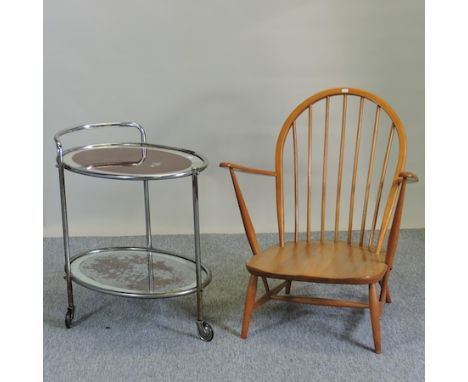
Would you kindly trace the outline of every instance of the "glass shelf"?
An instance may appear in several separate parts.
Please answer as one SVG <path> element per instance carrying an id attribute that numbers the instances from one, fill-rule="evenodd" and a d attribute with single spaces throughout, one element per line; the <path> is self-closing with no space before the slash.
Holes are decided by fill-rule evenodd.
<path id="1" fill-rule="evenodd" d="M 173 297 L 196 292 L 196 276 L 195 261 L 174 253 L 165 250 L 134 247 L 114 247 L 108 248 L 96 249 L 82 253 L 71 259 L 71 274 L 74 281 L 86 287 L 102 292 L 117 295 L 131 297 L 156 298 Z M 203 288 L 211 282 L 211 272 L 201 264 Z"/>
<path id="2" fill-rule="evenodd" d="M 180 177 L 191 175 L 194 170 L 200 172 L 207 167 L 207 161 L 200 155 L 188 150 L 173 148 L 145 143 L 112 143 L 91 145 L 70 149 L 63 153 L 63 166 L 70 171 L 91 176 L 107 178 L 131 180 L 143 180 L 164 179 Z"/>

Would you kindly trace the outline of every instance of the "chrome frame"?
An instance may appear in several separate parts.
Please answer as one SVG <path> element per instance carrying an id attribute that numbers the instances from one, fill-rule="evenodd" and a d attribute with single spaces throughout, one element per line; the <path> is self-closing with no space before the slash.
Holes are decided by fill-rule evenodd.
<path id="1" fill-rule="evenodd" d="M 128 127 L 135 128 L 139 130 L 141 139 L 141 143 L 146 143 L 146 135 L 145 131 L 142 126 L 136 123 L 132 122 L 110 122 L 108 123 L 86 124 L 67 129 L 62 130 L 54 135 L 54 140 L 56 145 L 57 153 L 57 164 L 61 164 L 64 155 L 63 151 L 63 147 L 61 142 L 59 138 L 67 134 L 83 130 L 89 130 L 97 128 L 106 127 Z"/>
<path id="2" fill-rule="evenodd" d="M 200 236 L 199 222 L 198 189 L 198 171 L 194 169 L 192 177 L 192 185 L 193 207 L 194 229 L 195 261 L 196 259 L 196 273 L 197 295 L 197 318 L 198 322 L 203 321 L 203 316 L 202 295 L 203 289 L 201 277 L 201 259 Z"/>
<path id="3" fill-rule="evenodd" d="M 59 166 L 59 180 L 60 186 L 61 208 L 62 220 L 63 238 L 65 261 L 65 269 L 66 275 L 67 289 L 68 309 L 74 312 L 75 306 L 74 307 L 73 291 L 71 275 L 70 268 L 71 263 L 70 260 L 69 241 L 68 220 L 65 186 L 65 179 L 63 166 Z"/>
<path id="4" fill-rule="evenodd" d="M 163 298 L 181 296 L 197 292 L 197 325 L 200 334 L 201 324 L 208 325 L 203 320 L 202 291 L 211 282 L 212 276 L 211 271 L 201 263 L 200 235 L 198 201 L 198 174 L 208 166 L 208 161 L 201 155 L 189 150 L 160 145 L 146 143 L 146 133 L 142 126 L 133 122 L 111 122 L 109 123 L 87 124 L 60 131 L 54 137 L 57 157 L 56 159 L 59 176 L 63 237 L 65 261 L 65 277 L 67 284 L 68 312 L 73 320 L 75 307 L 73 296 L 73 282 L 93 290 L 104 293 L 126 297 L 139 298 Z M 70 258 L 68 218 L 65 185 L 65 170 L 79 174 L 101 178 L 143 181 L 145 210 L 146 242 L 146 247 L 112 247 L 96 249 L 84 252 Z M 72 275 L 70 263 L 83 256 L 109 250 L 147 251 L 148 255 L 149 290 L 153 290 L 152 254 L 156 252 L 174 256 L 195 263 L 196 277 L 196 287 L 185 289 L 172 292 L 155 293 L 126 293 L 98 287 L 89 284 Z M 194 221 L 195 261 L 179 254 L 170 251 L 154 248 L 152 241 L 149 196 L 149 180 L 160 180 L 184 177 L 192 176 L 193 215 Z M 197 157 L 201 160 L 201 166 L 181 172 L 166 174 L 162 176 L 135 176 L 100 173 L 72 167 L 63 162 L 64 156 L 77 150 L 105 146 L 129 146 L 142 147 L 144 159 L 147 148 L 157 148 L 177 151 Z M 60 138 L 67 134 L 84 130 L 89 130 L 103 127 L 125 127 L 138 129 L 140 136 L 140 143 L 120 143 L 94 144 L 72 148 L 64 151 Z M 206 281 L 202 281 L 202 270 L 207 274 Z"/>

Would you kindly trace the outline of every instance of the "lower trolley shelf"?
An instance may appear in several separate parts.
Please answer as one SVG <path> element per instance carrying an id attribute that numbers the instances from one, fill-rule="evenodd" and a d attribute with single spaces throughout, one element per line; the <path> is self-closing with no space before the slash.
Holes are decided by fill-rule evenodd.
<path id="1" fill-rule="evenodd" d="M 73 281 L 83 286 L 100 292 L 127 297 L 144 298 L 162 298 L 186 295 L 197 292 L 196 277 L 196 264 L 194 260 L 172 252 L 160 249 L 139 247 L 112 247 L 91 250 L 77 255 L 71 259 L 71 276 Z M 202 289 L 209 284 L 212 276 L 209 269 L 201 264 L 201 271 Z"/>

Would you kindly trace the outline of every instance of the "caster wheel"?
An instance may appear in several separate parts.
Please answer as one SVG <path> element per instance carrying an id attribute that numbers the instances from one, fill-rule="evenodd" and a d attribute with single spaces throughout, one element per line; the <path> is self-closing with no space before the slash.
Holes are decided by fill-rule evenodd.
<path id="1" fill-rule="evenodd" d="M 214 332 L 210 324 L 209 324 L 204 321 L 197 321 L 197 326 L 199 337 L 202 340 L 208 342 L 212 340 L 214 336 Z"/>
<path id="2" fill-rule="evenodd" d="M 67 329 L 70 329 L 72 325 L 72 323 L 74 316 L 74 309 L 70 308 L 68 308 L 65 317 L 65 325 Z"/>

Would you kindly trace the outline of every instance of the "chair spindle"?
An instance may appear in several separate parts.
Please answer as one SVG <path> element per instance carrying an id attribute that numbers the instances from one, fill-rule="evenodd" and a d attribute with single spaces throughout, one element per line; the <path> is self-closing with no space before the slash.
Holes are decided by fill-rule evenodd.
<path id="1" fill-rule="evenodd" d="M 364 103 L 364 99 L 361 95 L 360 102 L 358 119 L 358 123 L 356 135 L 354 156 L 353 171 L 351 188 L 350 203 L 350 207 L 348 229 L 348 236 L 347 240 L 348 244 L 351 244 L 352 234 L 353 217 L 354 207 L 355 194 L 356 180 L 358 165 L 359 152 L 361 135 L 362 121 Z"/>
<path id="2" fill-rule="evenodd" d="M 298 178 L 298 158 L 297 139 L 296 122 L 293 122 L 292 131 L 293 129 L 293 143 L 294 165 L 294 195 L 295 217 L 295 222 L 294 241 L 296 242 L 298 241 L 299 223 L 299 213 Z"/>
<path id="3" fill-rule="evenodd" d="M 338 169 L 337 190 L 336 200 L 335 221 L 335 225 L 334 242 L 338 241 L 339 223 L 340 208 L 341 190 L 342 179 L 343 163 L 344 150 L 345 138 L 346 122 L 347 100 L 347 95 L 343 95 L 342 118 L 342 123 L 340 147 L 339 165 Z"/>
<path id="4" fill-rule="evenodd" d="M 326 187 L 327 167 L 328 145 L 329 116 L 330 108 L 330 98 L 328 95 L 326 98 L 326 110 L 325 121 L 324 144 L 323 159 L 322 182 L 322 193 L 321 216 L 321 233 L 320 240 L 324 241 L 325 220 L 326 198 Z"/>
<path id="5" fill-rule="evenodd" d="M 360 237 L 359 245 L 362 246 L 364 241 L 364 237 L 366 221 L 369 196 L 371 186 L 373 165 L 374 159 L 376 142 L 379 123 L 380 110 L 380 106 L 377 106 L 375 114 L 374 124 L 372 137 L 371 150 L 370 154 L 368 170 L 366 186 L 365 193 L 365 197 L 363 209 Z"/>
<path id="6" fill-rule="evenodd" d="M 389 133 L 382 169 L 376 201 L 374 211 L 374 215 L 372 224 L 372 228 L 368 246 L 371 248 L 374 238 L 377 221 L 382 193 L 385 180 L 385 177 L 388 165 L 389 157 L 390 152 L 393 140 L 394 132 L 394 124 L 392 123 Z"/>
<path id="7" fill-rule="evenodd" d="M 308 109 L 308 164 L 307 187 L 307 242 L 311 241 L 310 240 L 311 224 L 311 219 L 312 189 L 312 105 L 310 105 Z"/>

